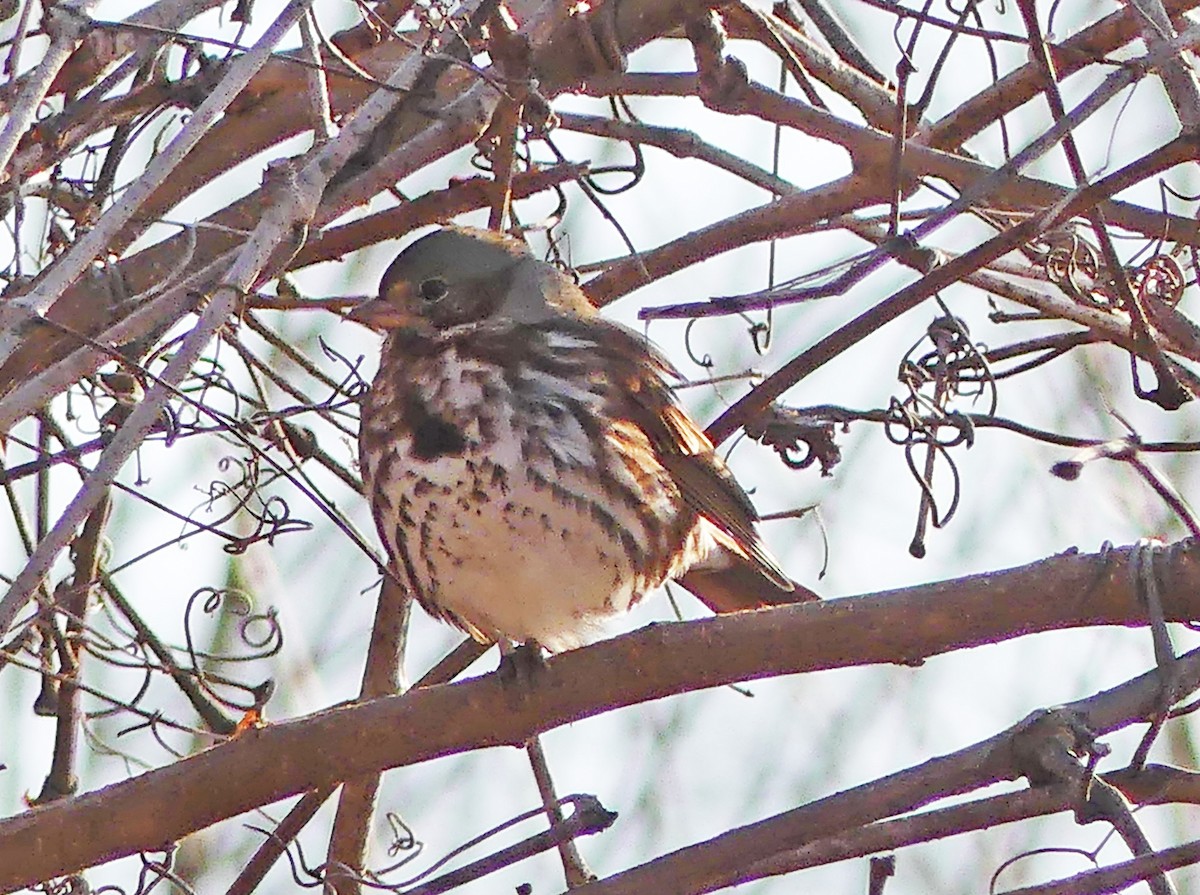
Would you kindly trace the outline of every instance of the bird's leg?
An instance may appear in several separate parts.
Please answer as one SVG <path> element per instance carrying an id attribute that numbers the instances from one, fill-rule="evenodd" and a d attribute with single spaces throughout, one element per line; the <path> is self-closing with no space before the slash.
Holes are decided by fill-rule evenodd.
<path id="1" fill-rule="evenodd" d="M 499 642 L 501 657 L 497 672 L 502 682 L 508 686 L 528 687 L 536 680 L 537 676 L 546 666 L 546 657 L 540 644 L 533 639 L 520 644 L 504 639 Z"/>

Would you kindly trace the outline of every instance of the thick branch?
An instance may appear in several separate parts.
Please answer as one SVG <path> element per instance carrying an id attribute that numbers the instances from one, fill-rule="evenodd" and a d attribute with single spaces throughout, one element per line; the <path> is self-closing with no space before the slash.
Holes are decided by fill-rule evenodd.
<path id="1" fill-rule="evenodd" d="M 939 653 L 1044 631 L 1078 626 L 1144 624 L 1145 611 L 1132 592 L 1128 549 L 1097 555 L 1064 555 L 1012 570 L 869 596 L 724 616 L 695 622 L 654 625 L 631 634 L 555 657 L 527 689 L 504 688 L 494 674 L 344 708 L 258 730 L 165 768 L 80 796 L 27 812 L 0 824 L 0 892 L 164 844 L 226 818 L 298 793 L 384 768 L 399 767 L 476 748 L 523 744 L 531 735 L 609 710 L 698 689 L 778 675 L 882 662 L 912 665 Z M 1160 574 L 1165 615 L 1174 620 L 1200 617 L 1200 549 L 1188 542 L 1163 557 Z"/>
<path id="2" fill-rule="evenodd" d="M 1091 803 L 1084 766 L 1065 746 L 1084 725 L 1092 736 L 1109 732 L 1157 712 L 1161 679 L 1156 669 L 1114 688 L 1051 710 L 1037 711 L 1001 733 L 966 748 L 842 792 L 834 794 L 757 823 L 734 829 L 713 839 L 684 848 L 617 875 L 580 888 L 586 895 L 631 895 L 658 890 L 684 894 L 709 892 L 755 878 L 773 857 L 845 830 L 868 828 L 874 821 L 991 784 L 1026 776 L 1038 786 L 1063 793 L 1049 781 L 1037 779 L 1041 767 L 1028 765 L 1030 750 L 1048 750 L 1081 785 L 1066 784 L 1075 790 L 1074 807 L 1083 815 L 1084 802 Z M 1185 657 L 1188 688 L 1200 685 L 1200 654 L 1200 650 Z"/>

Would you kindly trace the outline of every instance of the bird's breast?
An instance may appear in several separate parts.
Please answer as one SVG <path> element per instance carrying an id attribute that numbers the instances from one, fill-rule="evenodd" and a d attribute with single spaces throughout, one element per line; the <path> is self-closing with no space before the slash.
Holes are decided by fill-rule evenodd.
<path id="1" fill-rule="evenodd" d="M 620 611 L 678 568 L 681 547 L 693 525 L 673 483 L 654 457 L 644 432 L 611 414 L 611 380 L 571 360 L 571 351 L 587 348 L 586 340 L 565 334 L 556 340 L 550 362 L 538 363 L 536 354 L 524 358 L 479 356 L 452 344 L 437 353 L 400 359 L 382 369 L 363 407 L 361 463 L 382 537 L 393 560 L 412 581 L 425 606 L 491 638 L 535 639 L 552 648 L 578 644 L 598 617 Z"/>

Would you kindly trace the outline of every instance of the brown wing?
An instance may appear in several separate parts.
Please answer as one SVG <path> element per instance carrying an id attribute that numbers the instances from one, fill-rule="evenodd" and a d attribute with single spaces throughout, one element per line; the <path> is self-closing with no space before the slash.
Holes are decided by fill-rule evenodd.
<path id="1" fill-rule="evenodd" d="M 679 377 L 669 362 L 637 335 L 616 324 L 594 320 L 589 325 L 602 324 L 608 331 L 603 343 L 605 350 L 612 353 L 616 368 L 621 370 L 626 395 L 630 398 L 631 415 L 648 436 L 659 460 L 671 475 L 687 504 L 716 527 L 726 538 L 726 546 L 747 560 L 781 592 L 792 592 L 795 585 L 770 554 L 755 529 L 757 514 L 752 502 L 715 451 L 711 442 L 699 427 L 676 402 L 663 376 Z"/>

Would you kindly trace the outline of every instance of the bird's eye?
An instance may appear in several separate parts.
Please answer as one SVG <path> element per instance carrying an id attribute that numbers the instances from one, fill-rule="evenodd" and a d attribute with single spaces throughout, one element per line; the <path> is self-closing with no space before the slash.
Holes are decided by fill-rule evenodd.
<path id="1" fill-rule="evenodd" d="M 423 301 L 431 303 L 436 302 L 445 297 L 448 292 L 448 288 L 446 282 L 440 278 L 435 277 L 424 280 L 420 283 L 418 289 L 419 294 Z"/>

